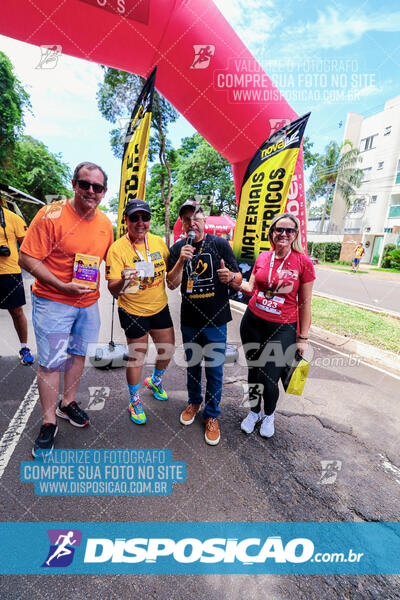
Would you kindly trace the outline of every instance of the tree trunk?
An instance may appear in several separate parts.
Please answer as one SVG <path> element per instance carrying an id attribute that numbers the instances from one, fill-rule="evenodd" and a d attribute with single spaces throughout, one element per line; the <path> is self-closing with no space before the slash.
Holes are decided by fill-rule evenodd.
<path id="1" fill-rule="evenodd" d="M 170 164 L 167 158 L 165 150 L 165 137 L 164 133 L 162 129 L 161 121 L 161 117 L 159 114 L 158 123 L 158 128 L 160 135 L 161 144 L 160 145 L 159 157 L 161 165 L 166 167 L 168 173 L 167 184 L 167 195 L 165 195 L 164 182 L 164 174 L 161 175 L 161 195 L 165 208 L 165 241 L 167 246 L 170 247 L 170 211 L 171 189 L 171 169 Z"/>
<path id="2" fill-rule="evenodd" d="M 326 216 L 329 199 L 334 183 L 332 183 L 328 186 L 327 191 L 324 203 L 322 214 L 321 216 L 320 229 L 319 233 L 323 233 L 324 224 Z"/>

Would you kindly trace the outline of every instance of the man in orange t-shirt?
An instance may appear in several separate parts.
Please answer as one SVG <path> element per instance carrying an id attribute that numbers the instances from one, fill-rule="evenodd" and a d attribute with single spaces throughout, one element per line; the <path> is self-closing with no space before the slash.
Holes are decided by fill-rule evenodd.
<path id="1" fill-rule="evenodd" d="M 98 272 L 94 290 L 89 287 L 89 278 L 82 277 L 82 283 L 72 281 L 74 265 L 77 260 L 76 254 L 86 255 L 90 264 L 90 279 L 93 279 L 93 264 L 97 270 L 113 240 L 112 222 L 97 208 L 107 189 L 107 176 L 101 167 L 86 161 L 76 167 L 72 181 L 74 198 L 55 202 L 42 208 L 31 223 L 21 248 L 19 264 L 36 278 L 32 288 L 32 318 L 37 344 L 38 373 L 37 378 L 43 416 L 43 423 L 31 453 L 36 457 L 53 449 L 55 436 L 58 430 L 56 416 L 67 420 L 76 427 L 86 427 L 89 423 L 88 415 L 75 403 L 75 396 L 83 370 L 88 344 L 97 342 L 100 323 L 97 301 L 99 296 Z M 61 400 L 57 403 L 61 370 L 64 372 L 63 394 Z"/>

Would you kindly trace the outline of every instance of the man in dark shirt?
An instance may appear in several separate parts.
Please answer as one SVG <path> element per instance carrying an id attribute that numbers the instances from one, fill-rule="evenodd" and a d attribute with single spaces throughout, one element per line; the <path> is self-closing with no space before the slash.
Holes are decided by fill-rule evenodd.
<path id="1" fill-rule="evenodd" d="M 226 348 L 227 324 L 232 319 L 228 300 L 228 285 L 238 289 L 242 279 L 234 254 L 228 242 L 220 237 L 204 233 L 205 217 L 200 205 L 192 200 L 187 200 L 180 208 L 179 213 L 185 233 L 193 232 L 193 244 L 189 244 L 186 239 L 180 240 L 171 247 L 168 269 L 167 284 L 171 290 L 181 285 L 182 302 L 181 309 L 181 328 L 187 364 L 188 405 L 180 416 L 180 422 L 184 425 L 192 424 L 203 400 L 201 386 L 201 363 L 204 356 L 206 378 L 207 382 L 203 415 L 205 422 L 205 441 L 211 445 L 217 445 L 220 439 L 220 433 L 217 418 L 220 413 L 219 405 L 222 393 L 223 369 Z"/>

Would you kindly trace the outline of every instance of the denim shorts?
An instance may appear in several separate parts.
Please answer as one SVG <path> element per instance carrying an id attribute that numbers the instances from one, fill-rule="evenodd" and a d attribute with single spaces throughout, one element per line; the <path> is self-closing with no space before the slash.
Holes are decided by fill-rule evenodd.
<path id="1" fill-rule="evenodd" d="M 50 370 L 65 371 L 70 367 L 72 360 L 70 355 L 86 356 L 88 344 L 97 343 L 100 326 L 100 319 L 97 301 L 89 307 L 77 307 L 39 297 L 32 293 L 32 319 L 37 345 L 37 359 L 39 365 Z"/>

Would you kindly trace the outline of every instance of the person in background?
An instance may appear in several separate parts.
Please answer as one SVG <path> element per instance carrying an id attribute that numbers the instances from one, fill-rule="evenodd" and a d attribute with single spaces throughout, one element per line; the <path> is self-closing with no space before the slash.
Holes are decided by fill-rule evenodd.
<path id="1" fill-rule="evenodd" d="M 223 366 L 225 357 L 227 333 L 227 322 L 232 320 L 228 296 L 228 286 L 239 288 L 242 277 L 231 247 L 225 239 L 214 235 L 204 233 L 205 223 L 205 216 L 199 204 L 193 200 L 187 200 L 180 208 L 179 213 L 184 231 L 192 234 L 192 245 L 185 240 L 179 240 L 170 248 L 170 258 L 168 266 L 167 283 L 170 289 L 174 289 L 181 285 L 182 302 L 181 309 L 181 329 L 187 363 L 192 363 L 187 369 L 188 404 L 180 416 L 180 424 L 191 425 L 200 409 L 203 400 L 201 384 L 202 356 L 193 364 L 193 344 L 197 344 L 203 352 L 205 347 L 213 347 L 212 356 L 205 355 L 205 372 L 207 382 L 203 415 L 205 422 L 205 442 L 210 445 L 217 445 L 220 440 L 220 432 L 217 418 L 220 413 L 219 405 L 221 400 L 223 379 Z"/>
<path id="2" fill-rule="evenodd" d="M 264 437 L 271 437 L 274 433 L 274 414 L 279 394 L 278 383 L 286 367 L 292 363 L 296 349 L 300 355 L 304 355 L 308 342 L 308 334 L 311 321 L 311 302 L 312 290 L 315 273 L 311 259 L 304 254 L 299 237 L 300 227 L 299 221 L 292 213 L 284 213 L 276 216 L 271 222 L 268 235 L 272 250 L 259 254 L 256 260 L 249 282 L 243 282 L 239 290 L 251 296 L 248 307 L 242 319 L 240 332 L 248 366 L 249 397 L 255 398 L 253 407 L 241 424 L 241 429 L 248 434 L 253 433 L 256 423 L 261 422 L 260 435 Z M 264 406 L 264 417 L 262 413 L 262 398 Z M 247 343 L 251 349 L 246 350 Z"/>
<path id="3" fill-rule="evenodd" d="M 87 256 L 88 260 L 95 259 L 99 266 L 113 240 L 113 231 L 111 221 L 97 208 L 107 189 L 107 176 L 101 167 L 91 162 L 83 162 L 76 167 L 72 179 L 74 198 L 57 201 L 40 209 L 31 224 L 21 247 L 19 264 L 36 278 L 32 288 L 32 318 L 37 344 L 38 373 L 37 378 L 43 417 L 43 423 L 31 453 L 36 459 L 53 449 L 55 437 L 58 431 L 56 416 L 64 419 L 76 427 L 83 428 L 89 424 L 89 417 L 74 400 L 83 371 L 88 345 L 97 343 L 100 321 L 98 306 L 99 290 L 98 272 L 92 290 L 86 282 L 73 282 L 74 265 L 78 259 L 77 254 Z M 64 372 L 62 396 L 58 402 L 60 372 Z"/>
<path id="4" fill-rule="evenodd" d="M 352 268 L 353 272 L 357 272 L 359 268 L 360 264 L 360 261 L 362 257 L 365 253 L 365 251 L 362 243 L 359 243 L 355 249 L 354 253 L 355 253 L 352 263 Z"/>
<path id="5" fill-rule="evenodd" d="M 28 333 L 27 320 L 24 313 L 23 307 L 26 303 L 25 295 L 21 271 L 18 261 L 18 249 L 17 242 L 21 244 L 25 236 L 27 229 L 25 221 L 19 216 L 10 210 L 2 206 L 0 198 L 0 309 L 8 310 L 11 317 L 20 342 L 19 358 L 22 365 L 30 365 L 35 361 L 27 344 L 28 340 Z"/>
<path id="6" fill-rule="evenodd" d="M 109 290 L 113 296 L 118 297 L 118 310 L 121 327 L 125 330 L 130 357 L 126 372 L 130 396 L 129 409 L 132 421 L 137 424 L 144 424 L 147 419 L 143 409 L 139 393 L 143 362 L 147 352 L 149 335 L 151 336 L 156 346 L 158 354 L 152 376 L 146 378 L 144 383 L 152 392 L 155 398 L 161 401 L 168 400 L 168 395 L 163 386 L 162 377 L 174 352 L 174 330 L 169 310 L 164 278 L 169 256 L 169 251 L 162 238 L 149 232 L 151 214 L 149 205 L 141 199 L 135 199 L 128 202 L 124 212 L 127 234 L 118 239 L 109 249 L 106 260 L 106 275 Z"/>

